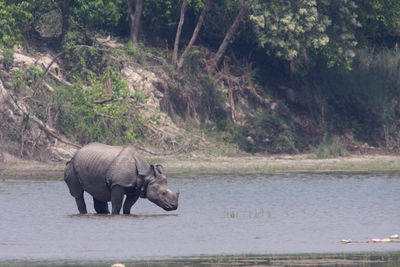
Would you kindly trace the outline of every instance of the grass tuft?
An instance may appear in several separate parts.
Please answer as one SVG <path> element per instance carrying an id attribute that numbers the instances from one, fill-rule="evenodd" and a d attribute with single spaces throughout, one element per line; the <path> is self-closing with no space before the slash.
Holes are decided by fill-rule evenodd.
<path id="1" fill-rule="evenodd" d="M 332 139 L 327 139 L 325 140 L 320 144 L 316 147 L 312 149 L 318 159 L 336 158 L 341 156 L 345 156 L 349 154 L 345 146 L 341 141 L 339 138 L 334 138 Z"/>

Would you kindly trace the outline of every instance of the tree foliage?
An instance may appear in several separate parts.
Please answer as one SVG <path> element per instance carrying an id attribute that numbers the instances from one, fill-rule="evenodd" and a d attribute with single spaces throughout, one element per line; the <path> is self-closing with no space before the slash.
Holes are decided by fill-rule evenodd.
<path id="1" fill-rule="evenodd" d="M 78 0 L 72 1 L 68 0 L 73 4 L 70 6 L 71 12 L 71 17 L 79 23 L 86 26 L 90 30 L 103 31 L 110 32 L 116 29 L 122 19 L 126 19 L 127 13 L 127 7 L 126 0 L 99 0 L 93 1 Z"/>
<path id="2" fill-rule="evenodd" d="M 249 17 L 255 24 L 259 44 L 269 52 L 273 52 L 277 56 L 292 61 L 298 58 L 305 58 L 307 59 L 318 51 L 323 51 L 323 54 L 329 58 L 331 65 L 341 62 L 346 62 L 352 59 L 355 55 L 353 50 L 357 44 L 353 30 L 357 27 L 361 26 L 354 11 L 357 7 L 354 1 L 342 0 L 338 1 L 310 0 L 290 1 L 292 0 L 282 0 L 278 1 L 256 1 L 253 5 L 253 14 Z"/>
<path id="3" fill-rule="evenodd" d="M 400 1 L 396 0 L 387 0 L 383 1 L 375 0 L 360 0 L 358 4 L 357 14 L 359 15 L 359 20 L 363 27 L 357 33 L 359 41 L 364 45 L 372 45 L 376 44 L 393 46 L 395 42 L 397 42 L 400 35 Z"/>
<path id="4" fill-rule="evenodd" d="M 6 1 L 2 0 L 0 3 L 0 41 L 2 46 L 11 47 L 20 41 L 22 36 L 21 34 L 25 32 L 29 26 L 33 19 L 32 11 L 32 7 L 35 1 L 16 1 L 18 2 L 10 1 Z"/>
<path id="5" fill-rule="evenodd" d="M 135 105 L 129 97 L 128 88 L 126 82 L 121 79 L 120 75 L 108 68 L 102 76 L 89 75 L 87 84 L 84 91 L 80 86 L 66 87 L 66 86 L 58 88 L 54 95 L 54 103 L 60 115 L 58 116 L 57 127 L 63 131 L 67 135 L 72 136 L 82 144 L 88 143 L 94 141 L 104 142 L 114 144 L 123 144 L 127 142 L 131 142 L 140 132 L 141 122 L 141 117 L 135 109 Z"/>

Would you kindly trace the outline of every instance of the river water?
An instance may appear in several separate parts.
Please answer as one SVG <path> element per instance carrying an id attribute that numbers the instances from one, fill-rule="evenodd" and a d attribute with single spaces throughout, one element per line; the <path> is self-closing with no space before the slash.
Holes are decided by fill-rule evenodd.
<path id="1" fill-rule="evenodd" d="M 0 180 L 0 201 L 1 205 L 0 228 L 0 262 L 14 259 L 25 260 L 119 260 L 160 259 L 190 256 L 231 254 L 235 255 L 244 254 L 340 253 L 376 251 L 400 251 L 400 243 L 380 244 L 340 244 L 341 239 L 364 241 L 374 238 L 384 238 L 394 234 L 400 234 L 400 174 L 290 174 L 249 175 L 189 175 L 168 177 L 169 187 L 174 191 L 179 188 L 181 192 L 179 209 L 168 213 L 147 200 L 141 198 L 132 209 L 133 216 L 94 215 L 91 197 L 85 194 L 89 215 L 78 215 L 74 199 L 70 195 L 64 182 L 57 177 L 48 180 L 38 179 L 23 180 L 7 179 Z"/>

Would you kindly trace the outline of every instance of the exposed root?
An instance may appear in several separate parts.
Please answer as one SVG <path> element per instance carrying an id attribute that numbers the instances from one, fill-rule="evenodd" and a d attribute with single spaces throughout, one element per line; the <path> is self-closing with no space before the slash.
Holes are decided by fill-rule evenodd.
<path id="1" fill-rule="evenodd" d="M 235 101 L 238 95 L 246 96 L 248 97 L 249 95 L 258 102 L 259 105 L 268 106 L 272 104 L 269 99 L 260 95 L 257 91 L 252 82 L 249 72 L 247 72 L 241 76 L 237 76 L 233 75 L 230 69 L 231 64 L 228 62 L 229 58 L 224 59 L 222 69 L 215 75 L 217 83 L 222 84 L 228 89 L 228 93 L 229 101 L 231 109 L 231 118 L 234 123 L 238 123 L 237 113 Z"/>

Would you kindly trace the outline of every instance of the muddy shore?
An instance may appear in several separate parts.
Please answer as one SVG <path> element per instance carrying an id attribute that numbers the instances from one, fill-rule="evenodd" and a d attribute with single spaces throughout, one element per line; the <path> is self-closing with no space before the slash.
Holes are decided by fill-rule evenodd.
<path id="1" fill-rule="evenodd" d="M 192 155 L 164 156 L 156 157 L 147 155 L 146 159 L 152 163 L 159 163 L 163 165 L 167 173 L 172 174 L 182 174 L 187 173 L 210 174 L 251 173 L 298 172 L 375 172 L 400 171 L 400 155 L 351 155 L 343 157 L 328 159 L 316 159 L 314 155 L 310 154 L 290 155 L 264 155 L 248 156 L 222 157 L 190 154 Z M 0 177 L 25 177 L 43 175 L 43 179 L 47 176 L 56 176 L 61 178 L 65 162 L 50 162 L 46 163 L 19 159 L 5 153 L 5 161 L 0 163 Z"/>

